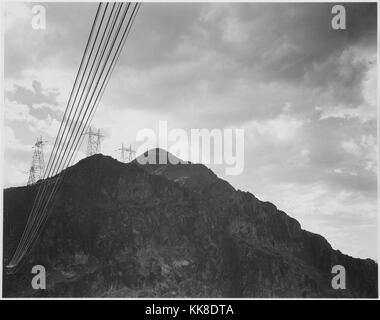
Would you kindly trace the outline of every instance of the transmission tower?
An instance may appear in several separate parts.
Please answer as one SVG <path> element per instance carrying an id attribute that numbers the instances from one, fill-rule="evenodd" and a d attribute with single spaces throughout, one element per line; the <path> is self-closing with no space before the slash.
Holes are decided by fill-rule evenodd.
<path id="1" fill-rule="evenodd" d="M 127 148 L 122 144 L 121 148 L 115 150 L 118 151 L 120 150 L 121 154 L 121 161 L 125 163 L 128 162 L 132 161 L 133 156 L 136 152 L 133 150 L 132 149 L 131 145 Z"/>
<path id="2" fill-rule="evenodd" d="M 36 142 L 34 146 L 33 145 L 34 150 L 31 167 L 30 167 L 28 180 L 27 185 L 31 185 L 35 183 L 39 180 L 43 178 L 45 167 L 43 151 L 43 146 L 48 142 L 42 140 L 42 137 L 38 137 Z"/>
<path id="3" fill-rule="evenodd" d="M 100 129 L 96 130 L 92 129 L 91 125 L 86 132 L 83 134 L 88 135 L 87 154 L 87 156 L 90 156 L 95 154 L 100 153 L 101 149 L 101 138 L 103 138 L 105 136 L 100 133 Z"/>

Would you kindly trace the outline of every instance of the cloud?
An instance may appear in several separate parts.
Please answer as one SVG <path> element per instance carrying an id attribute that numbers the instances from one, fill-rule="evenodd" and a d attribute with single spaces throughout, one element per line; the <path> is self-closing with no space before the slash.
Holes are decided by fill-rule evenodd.
<path id="1" fill-rule="evenodd" d="M 22 125 L 26 125 L 29 131 L 37 136 L 40 135 L 48 135 L 49 137 L 53 137 L 57 134 L 60 122 L 49 114 L 45 118 L 41 119 L 32 115 L 30 107 L 24 104 L 17 103 L 17 102 L 6 99 L 5 102 L 5 120 L 8 122 L 19 122 L 24 124 Z"/>
<path id="2" fill-rule="evenodd" d="M 26 88 L 20 85 L 14 84 L 13 90 L 5 91 L 5 96 L 8 100 L 13 101 L 31 106 L 44 104 L 48 105 L 57 106 L 58 104 L 57 98 L 59 95 L 59 91 L 56 89 L 46 89 L 42 88 L 41 82 L 34 80 L 32 83 L 32 89 Z"/>
<path id="3" fill-rule="evenodd" d="M 302 126 L 303 122 L 295 118 L 290 117 L 286 115 L 280 114 L 279 116 L 273 119 L 268 120 L 259 122 L 254 121 L 249 125 L 254 127 L 247 130 L 252 130 L 252 129 L 256 130 L 259 135 L 264 136 L 274 136 L 274 139 L 280 141 L 288 140 L 294 138 L 294 137 Z"/>
<path id="4" fill-rule="evenodd" d="M 30 10 L 28 5 L 24 3 L 19 2 L 17 3 L 7 4 L 5 10 L 5 32 L 7 32 L 13 29 L 13 30 L 19 25 L 25 22 L 30 16 Z"/>
<path id="5" fill-rule="evenodd" d="M 369 170 L 375 174 L 377 173 L 377 154 L 376 150 L 377 150 L 376 138 L 372 135 L 363 135 L 356 140 L 352 139 L 347 140 L 341 142 L 342 148 L 348 153 L 362 160 L 363 166 L 365 170 Z"/>
<path id="6" fill-rule="evenodd" d="M 30 151 L 30 145 L 28 145 L 24 143 L 16 137 L 14 131 L 11 127 L 7 126 L 3 128 L 4 136 L 4 142 L 5 148 L 10 149 L 22 151 Z"/>

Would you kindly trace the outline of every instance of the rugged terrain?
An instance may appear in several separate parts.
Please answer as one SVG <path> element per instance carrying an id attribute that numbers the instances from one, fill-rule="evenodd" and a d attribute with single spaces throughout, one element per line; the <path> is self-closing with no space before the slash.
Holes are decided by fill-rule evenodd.
<path id="1" fill-rule="evenodd" d="M 124 164 L 108 156 L 96 155 L 83 160 L 68 169 L 63 185 L 56 199 L 54 208 L 43 233 L 20 272 L 15 275 L 4 274 L 3 296 L 96 297 L 377 297 L 377 264 L 373 261 L 353 258 L 333 249 L 322 236 L 303 230 L 298 222 L 268 202 L 262 202 L 250 193 L 236 190 L 206 167 L 200 164 L 141 165 L 135 162 Z M 21 235 L 36 192 L 36 186 L 4 189 L 4 264 L 8 261 Z M 30 283 L 32 276 L 31 265 L 43 264 L 47 271 L 47 290 L 32 290 Z M 338 264 L 345 266 L 347 275 L 347 290 L 333 290 L 331 286 L 331 267 Z"/>

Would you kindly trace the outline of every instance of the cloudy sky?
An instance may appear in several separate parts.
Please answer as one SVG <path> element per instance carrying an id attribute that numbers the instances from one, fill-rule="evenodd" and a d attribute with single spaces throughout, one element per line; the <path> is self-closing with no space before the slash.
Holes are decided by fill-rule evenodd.
<path id="1" fill-rule="evenodd" d="M 136 133 L 143 128 L 158 129 L 158 120 L 167 120 L 169 128 L 221 128 L 243 128 L 245 132 L 245 167 L 242 175 L 225 176 L 223 166 L 210 166 L 216 173 L 237 188 L 251 192 L 262 200 L 270 201 L 300 221 L 303 228 L 324 235 L 333 247 L 353 256 L 376 258 L 377 163 L 376 118 L 376 4 L 347 4 L 347 30 L 331 29 L 332 5 L 326 4 L 143 4 L 126 45 L 92 124 L 102 129 L 106 136 L 102 145 L 102 152 L 117 158 L 116 150 L 122 142 L 136 146 Z M 35 30 L 31 27 L 32 3 L 9 3 L 6 7 L 5 32 L 4 183 L 6 187 L 26 184 L 32 153 L 32 145 L 40 134 L 53 144 L 94 17 L 97 5 L 92 3 L 70 4 L 44 4 L 47 16 L 46 30 Z"/>

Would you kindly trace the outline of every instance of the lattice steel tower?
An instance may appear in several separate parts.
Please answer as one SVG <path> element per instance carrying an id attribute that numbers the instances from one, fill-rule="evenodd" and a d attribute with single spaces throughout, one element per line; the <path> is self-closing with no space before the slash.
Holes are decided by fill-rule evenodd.
<path id="1" fill-rule="evenodd" d="M 95 154 L 100 153 L 101 149 L 101 138 L 105 137 L 100 133 L 100 129 L 96 130 L 92 129 L 91 125 L 86 132 L 83 134 L 88 135 L 87 154 L 87 156 L 90 156 Z"/>
<path id="2" fill-rule="evenodd" d="M 132 149 L 131 145 L 127 148 L 122 144 L 121 148 L 115 150 L 119 151 L 120 149 L 121 153 L 121 159 L 120 157 L 121 162 L 125 162 L 124 163 L 132 161 L 133 156 L 136 152 L 133 150 Z"/>
<path id="3" fill-rule="evenodd" d="M 31 185 L 35 183 L 39 180 L 42 179 L 45 171 L 45 167 L 43 151 L 43 146 L 48 142 L 42 140 L 42 137 L 38 137 L 36 142 L 34 146 L 33 145 L 34 150 L 31 167 L 29 171 L 29 178 L 27 184 L 27 185 Z"/>

